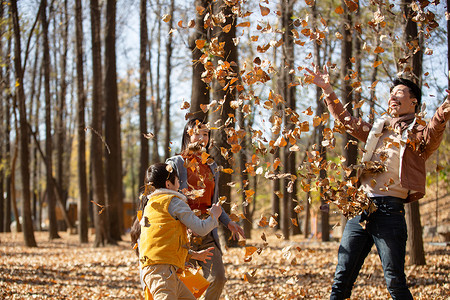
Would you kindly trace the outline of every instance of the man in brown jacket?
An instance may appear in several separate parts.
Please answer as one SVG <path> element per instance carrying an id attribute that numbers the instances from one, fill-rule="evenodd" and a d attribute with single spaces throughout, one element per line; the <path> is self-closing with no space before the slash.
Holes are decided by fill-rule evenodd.
<path id="1" fill-rule="evenodd" d="M 331 114 L 344 125 L 348 133 L 365 143 L 365 152 L 362 158 L 363 163 L 369 162 L 371 166 L 375 165 L 380 167 L 364 170 L 359 178 L 360 187 L 377 206 L 377 210 L 369 215 L 364 213 L 348 221 L 344 230 L 338 254 L 338 260 L 330 299 L 345 299 L 350 297 L 352 288 L 362 266 L 373 245 L 376 245 L 381 261 L 388 290 L 393 299 L 413 299 L 407 285 L 404 270 L 407 231 L 404 204 L 422 198 L 425 193 L 426 175 L 425 162 L 441 143 L 446 124 L 450 117 L 450 101 L 448 97 L 438 109 L 428 124 L 424 125 L 415 118 L 421 104 L 421 90 L 416 84 L 409 80 L 401 78 L 394 80 L 389 97 L 387 114 L 381 117 L 372 125 L 352 116 L 343 106 L 333 91 L 326 68 L 321 73 L 316 67 L 314 71 L 306 69 L 313 78 L 313 83 L 322 88 L 326 104 Z M 364 218 L 367 222 L 364 229 L 360 224 Z"/>

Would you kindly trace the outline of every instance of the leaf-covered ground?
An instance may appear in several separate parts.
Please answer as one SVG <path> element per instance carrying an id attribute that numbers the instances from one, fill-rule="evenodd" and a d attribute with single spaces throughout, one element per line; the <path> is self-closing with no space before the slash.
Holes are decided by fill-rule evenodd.
<path id="1" fill-rule="evenodd" d="M 0 299 L 141 299 L 143 294 L 139 290 L 137 260 L 127 241 L 120 242 L 118 246 L 109 246 L 101 248 L 93 248 L 91 244 L 80 246 L 77 236 L 61 233 L 62 239 L 49 242 L 47 233 L 37 232 L 36 237 L 39 248 L 25 248 L 21 234 L 0 234 Z M 245 247 L 227 249 L 224 257 L 228 279 L 222 299 L 328 299 L 335 265 L 338 242 L 325 243 L 306 240 L 296 237 L 291 241 L 284 241 L 266 231 L 268 245 L 264 245 L 261 237 L 263 231 L 256 231 Z M 450 299 L 450 246 L 432 245 L 425 243 L 427 265 L 418 267 L 407 266 L 406 271 L 410 287 L 415 299 Z M 354 288 L 353 299 L 389 299 L 377 253 L 373 250 L 367 259 Z"/>

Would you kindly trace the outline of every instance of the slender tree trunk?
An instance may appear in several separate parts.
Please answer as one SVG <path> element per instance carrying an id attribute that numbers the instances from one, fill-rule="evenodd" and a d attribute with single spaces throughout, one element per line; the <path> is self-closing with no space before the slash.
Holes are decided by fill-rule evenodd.
<path id="1" fill-rule="evenodd" d="M 140 142 L 141 146 L 140 151 L 139 182 L 142 186 L 144 182 L 146 171 L 149 165 L 149 143 L 148 139 L 145 135 L 148 133 L 147 122 L 147 76 L 148 72 L 147 53 L 148 38 L 147 25 L 147 0 L 141 0 L 140 3 L 140 76 L 139 99 L 140 132 Z"/>
<path id="2" fill-rule="evenodd" d="M 426 265 L 425 254 L 423 245 L 422 228 L 420 216 L 419 203 L 416 201 L 406 205 L 405 209 L 408 232 L 408 237 L 407 246 L 410 259 L 410 264 L 417 265 Z M 418 51 L 414 51 L 417 49 L 407 50 L 413 52 L 405 55 L 412 54 L 412 60 L 410 59 L 408 64 L 412 72 L 413 81 L 420 87 L 422 84 L 422 58 L 423 60 L 422 42 L 419 36 L 417 25 L 412 19 L 412 11 L 410 5 L 413 0 L 406 0 L 402 6 L 403 16 L 406 16 L 406 21 L 404 35 L 404 39 L 406 44 L 410 43 L 411 44 L 417 43 Z"/>
<path id="3" fill-rule="evenodd" d="M 41 18 L 43 41 L 43 62 L 44 78 L 45 100 L 45 114 L 46 140 L 45 144 L 46 158 L 46 179 L 48 207 L 49 223 L 49 238 L 54 239 L 59 238 L 56 215 L 56 205 L 53 182 L 52 180 L 53 168 L 53 161 L 52 157 L 53 147 L 52 142 L 51 113 L 52 109 L 51 102 L 50 79 L 50 53 L 48 37 L 48 22 L 46 14 L 47 6 L 47 0 L 42 0 L 40 12 L 41 12 Z"/>
<path id="4" fill-rule="evenodd" d="M 224 87 L 230 82 L 231 78 L 225 78 L 229 76 L 224 76 L 215 80 L 213 86 L 214 94 L 214 98 L 223 103 L 222 108 L 212 114 L 212 123 L 218 121 L 217 127 L 224 126 L 219 130 L 213 130 L 212 134 L 215 144 L 211 151 L 213 157 L 217 164 L 225 169 L 230 168 L 230 162 L 221 155 L 221 148 L 230 149 L 227 139 L 226 129 L 234 127 L 233 121 L 225 124 L 230 114 L 234 115 L 234 111 L 229 104 L 236 99 L 236 89 L 229 87 L 224 91 Z M 224 43 L 224 52 L 223 57 L 215 57 L 215 65 L 219 59 L 227 61 L 232 66 L 238 62 L 237 48 L 234 44 L 232 39 L 236 37 L 236 31 L 234 15 L 232 12 L 231 4 L 227 4 L 220 0 L 213 3 L 213 8 L 214 14 L 222 13 L 226 17 L 225 22 L 217 26 L 213 30 L 213 35 L 218 38 L 218 43 Z M 223 172 L 220 176 L 219 187 L 219 195 L 226 197 L 226 202 L 222 205 L 227 213 L 230 213 L 230 200 L 231 192 L 230 187 L 227 183 L 231 182 L 231 174 Z M 229 246 L 234 245 L 234 241 L 229 240 L 230 231 L 225 229 L 224 234 Z M 231 25 L 230 31 L 226 33 L 221 29 L 227 25 Z M 237 73 L 234 67 L 230 67 L 226 72 Z"/>
<path id="5" fill-rule="evenodd" d="M 450 73 L 450 18 L 447 18 L 447 54 L 448 52 L 447 59 L 447 64 L 448 70 Z M 447 15 L 450 15 L 450 0 L 448 0 L 446 1 L 447 11 Z M 448 76 L 448 89 L 450 89 L 450 76 Z"/>
<path id="6" fill-rule="evenodd" d="M 156 80 L 154 89 L 156 92 L 156 99 L 152 99 L 152 105 L 153 127 L 153 132 L 154 136 L 153 141 L 152 162 L 160 162 L 159 149 L 159 137 L 162 120 L 162 110 L 161 112 L 162 105 L 160 85 L 161 76 L 160 75 L 161 49 L 161 18 L 158 13 L 161 11 L 161 7 L 160 0 L 157 0 L 156 3 L 157 9 L 157 13 L 156 15 L 158 20 L 157 27 L 157 39 L 156 74 Z M 152 52 L 150 47 L 150 49 L 149 54 L 153 53 Z M 149 60 L 151 62 L 151 56 Z M 151 69 L 150 67 L 150 72 L 152 72 Z M 153 90 L 153 84 L 152 87 Z"/>
<path id="7" fill-rule="evenodd" d="M 295 0 L 283 0 L 281 10 L 282 14 L 283 44 L 282 75 L 282 93 L 287 107 L 294 112 L 296 108 L 295 86 L 291 84 L 295 81 L 290 70 L 294 68 L 294 38 L 292 32 L 294 28 L 293 20 L 293 7 Z M 297 215 L 293 210 L 293 202 L 297 196 L 296 179 L 294 180 L 290 177 L 284 178 L 283 201 L 283 214 L 281 219 L 283 234 L 286 239 L 289 239 L 291 228 L 294 234 L 299 234 L 299 227 L 294 225 L 292 221 L 294 218 L 298 225 L 298 219 Z M 289 141 L 287 146 L 283 148 L 284 152 L 284 162 L 285 172 L 295 176 L 296 172 L 296 152 L 289 151 Z M 286 133 L 293 132 L 295 125 L 290 119 L 290 115 L 286 111 L 283 113 Z M 292 185 L 292 189 L 288 188 Z"/>
<path id="8" fill-rule="evenodd" d="M 324 166 L 327 160 L 327 149 L 322 145 L 323 137 L 323 132 L 325 127 L 322 121 L 316 128 L 316 143 L 318 151 L 319 151 L 321 167 L 319 173 L 319 180 L 321 181 L 327 178 L 327 172 Z M 320 186 L 319 192 L 321 207 L 322 208 L 320 211 L 322 228 L 321 226 L 322 241 L 329 241 L 329 213 L 327 209 L 323 209 L 326 204 L 327 200 L 325 197 L 323 192 L 324 190 L 322 186 Z M 323 117 L 323 115 L 326 110 L 325 105 L 321 99 L 322 91 L 320 87 L 316 87 L 316 100 L 317 106 L 316 115 L 319 117 Z M 315 65 L 320 69 L 322 68 L 321 59 L 321 45 L 318 39 L 314 44 L 314 55 Z M 315 27 L 316 28 L 316 24 L 321 21 L 318 16 L 316 4 L 312 5 L 312 11 Z M 308 190 L 308 196 L 307 205 L 309 208 L 309 201 L 310 193 Z M 310 211 L 307 212 L 308 220 L 310 217 Z M 307 181 L 310 183 L 310 180 Z"/>
<path id="9" fill-rule="evenodd" d="M 110 220 L 109 225 L 111 229 L 111 237 L 115 240 L 121 240 L 121 236 L 124 230 L 123 225 L 123 200 L 122 177 L 122 167 L 120 129 L 120 118 L 117 87 L 116 60 L 116 50 L 115 42 L 116 36 L 115 32 L 116 18 L 116 0 L 108 0 L 106 6 L 105 67 L 104 92 L 105 90 L 104 100 L 106 104 L 105 131 L 106 142 L 109 147 L 109 152 L 106 153 L 106 177 L 108 201 L 108 205 Z"/>
<path id="10" fill-rule="evenodd" d="M 34 66 L 32 72 L 31 88 L 30 103 L 29 107 L 30 107 L 29 113 L 30 117 L 29 123 L 36 123 L 36 119 L 39 115 L 34 114 L 33 109 L 39 105 L 41 72 L 38 70 L 40 53 L 39 48 L 39 35 L 37 38 L 34 62 Z M 32 176 L 31 180 L 32 184 L 32 204 L 33 218 L 37 224 L 38 222 L 38 210 L 37 206 L 38 198 L 37 189 L 38 191 L 37 172 L 38 159 L 37 154 L 37 147 L 35 143 L 30 152 L 34 154 L 32 154 Z M 36 90 L 36 77 L 39 81 L 38 84 L 39 90 Z M 34 119 L 30 118 L 34 115 Z M 38 112 L 38 109 L 34 110 Z"/>
<path id="11" fill-rule="evenodd" d="M 23 230 L 25 243 L 27 247 L 36 247 L 37 245 L 35 240 L 33 226 L 31 216 L 30 193 L 29 157 L 29 149 L 28 143 L 29 135 L 27 121 L 25 99 L 25 94 L 23 86 L 23 73 L 21 58 L 21 46 L 19 20 L 19 16 L 17 8 L 17 1 L 13 0 L 11 3 L 11 13 L 14 29 L 15 48 L 14 61 L 16 80 L 16 98 L 18 103 L 20 120 L 20 133 L 16 131 L 16 134 L 20 134 L 20 153 L 22 184 L 22 208 Z"/>
<path id="12" fill-rule="evenodd" d="M 345 11 L 343 15 L 342 26 L 343 37 L 341 47 L 341 68 L 342 92 L 341 97 L 343 102 L 350 114 L 354 114 L 352 106 L 353 100 L 351 81 L 352 64 L 351 60 L 353 53 L 353 42 L 352 44 L 353 36 L 352 32 L 353 22 L 352 15 L 345 3 L 342 0 L 342 5 Z M 345 132 L 344 137 L 344 147 L 343 152 L 346 159 L 346 167 L 349 168 L 356 164 L 358 155 L 357 152 L 357 139 Z M 342 230 L 346 222 L 345 217 L 341 216 Z M 350 175 L 346 179 L 356 176 L 356 172 L 352 171 Z M 322 227 L 324 231 L 326 229 Z"/>
<path id="13" fill-rule="evenodd" d="M 66 140 L 66 132 L 65 115 L 66 105 L 67 81 L 66 77 L 67 71 L 68 36 L 69 24 L 68 15 L 67 0 L 64 0 L 62 16 L 61 17 L 61 23 L 62 53 L 60 56 L 60 87 L 58 100 L 58 106 L 56 110 L 56 161 L 56 179 L 62 189 L 58 192 L 62 197 L 64 207 L 60 208 L 66 210 L 67 195 L 68 191 L 67 184 L 67 180 L 66 180 L 69 168 L 67 167 L 65 162 L 70 161 L 70 150 L 65 150 Z"/>
<path id="14" fill-rule="evenodd" d="M 11 232 L 11 218 L 12 192 L 11 185 L 12 183 L 11 178 L 13 171 L 11 168 L 11 140 L 10 136 L 11 128 L 11 119 L 12 97 L 11 92 L 6 94 L 5 109 L 5 129 L 6 129 L 4 137 L 5 145 L 5 169 L 10 171 L 6 173 L 5 184 L 6 191 L 5 207 L 4 228 L 5 232 Z M 12 39 L 8 39 L 7 55 L 4 56 L 6 65 L 5 70 L 4 85 L 9 88 L 11 86 L 10 81 L 11 68 L 10 67 L 11 63 L 10 58 L 12 43 Z"/>
<path id="15" fill-rule="evenodd" d="M 172 17 L 168 23 L 168 28 L 169 32 L 167 41 L 166 46 L 166 77 L 165 88 L 166 92 L 165 111 L 165 128 L 166 132 L 164 150 L 165 148 L 165 159 L 169 158 L 171 155 L 170 143 L 171 135 L 171 117 L 170 113 L 171 97 L 171 71 L 172 47 L 173 49 L 172 42 L 172 35 L 171 33 L 173 21 L 174 7 L 174 0 L 170 0 L 170 9 L 169 13 Z"/>
<path id="16" fill-rule="evenodd" d="M 112 241 L 110 234 L 109 227 L 108 210 L 105 209 L 106 203 L 106 199 L 105 182 L 103 164 L 103 135 L 102 122 L 103 114 L 102 109 L 103 105 L 102 80 L 101 49 L 100 30 L 101 32 L 100 21 L 100 14 L 101 8 L 97 0 L 91 0 L 90 4 L 91 16 L 91 27 L 93 80 L 92 103 L 92 127 L 91 152 L 92 175 L 94 200 L 95 203 L 93 211 L 96 234 L 94 244 L 96 248 Z"/>
<path id="17" fill-rule="evenodd" d="M 192 57 L 193 61 L 192 68 L 192 82 L 191 105 L 190 112 L 192 117 L 207 120 L 208 118 L 207 113 L 205 113 L 201 110 L 200 105 L 207 105 L 210 101 L 210 95 L 208 86 L 202 79 L 202 74 L 205 70 L 203 63 L 200 62 L 203 52 L 196 47 L 196 40 L 208 40 L 207 30 L 204 26 L 204 19 L 207 9 L 205 9 L 203 13 L 196 12 L 195 27 L 194 33 L 190 36 L 189 45 L 192 52 Z M 195 0 L 195 7 L 202 7 L 207 8 L 211 5 L 211 0 Z"/>
<path id="18" fill-rule="evenodd" d="M 83 42 L 83 27 L 82 4 L 82 0 L 76 0 L 75 4 L 76 48 L 77 89 L 78 107 L 78 165 L 79 187 L 80 201 L 78 211 L 78 217 L 79 239 L 81 243 L 88 243 L 88 206 L 89 202 L 88 195 L 87 179 L 86 156 L 85 115 L 86 96 L 85 92 L 84 83 Z"/>
<path id="19" fill-rule="evenodd" d="M 5 83 L 3 66 L 0 66 L 0 131 L 0 136 L 5 137 L 7 129 L 5 124 L 7 123 L 5 119 L 6 115 L 6 102 Z M 6 215 L 5 208 L 6 200 L 4 191 L 5 185 L 5 169 L 2 165 L 0 168 L 0 232 L 5 232 L 5 219 Z M 5 58 L 3 48 L 4 24 L 0 24 L 0 57 Z M 5 146 L 6 142 L 3 138 L 0 141 L 0 161 L 4 166 L 5 152 Z M 3 1 L 0 5 L 0 20 L 3 20 L 4 16 L 4 5 Z"/>

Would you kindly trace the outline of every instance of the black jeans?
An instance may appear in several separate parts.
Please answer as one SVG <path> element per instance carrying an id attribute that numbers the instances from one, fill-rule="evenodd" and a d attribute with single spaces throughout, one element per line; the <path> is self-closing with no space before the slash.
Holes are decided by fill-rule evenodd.
<path id="1" fill-rule="evenodd" d="M 347 222 L 341 241 L 338 254 L 338 260 L 330 299 L 345 299 L 350 297 L 352 288 L 366 257 L 369 253 L 373 244 L 375 244 L 381 261 L 388 290 L 393 299 L 413 299 L 411 294 L 406 284 L 406 277 L 404 271 L 407 232 L 403 199 L 395 197 L 374 197 L 373 199 L 378 208 L 375 212 L 368 216 L 364 214 L 356 217 Z M 359 224 L 362 218 L 369 220 L 365 229 Z"/>

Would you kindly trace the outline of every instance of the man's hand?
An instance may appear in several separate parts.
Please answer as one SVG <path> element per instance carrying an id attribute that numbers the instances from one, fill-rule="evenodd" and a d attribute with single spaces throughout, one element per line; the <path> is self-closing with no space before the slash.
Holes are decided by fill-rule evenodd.
<path id="1" fill-rule="evenodd" d="M 330 95 L 333 91 L 333 89 L 329 81 L 329 75 L 326 67 L 325 65 L 322 72 L 319 71 L 318 67 L 313 64 L 312 64 L 314 71 L 310 70 L 309 68 L 305 68 L 305 69 L 313 78 L 312 82 L 322 89 L 324 93 Z"/>
<path id="2" fill-rule="evenodd" d="M 214 250 L 214 247 L 209 247 L 209 248 L 199 251 L 192 251 L 191 254 L 191 259 L 193 259 L 207 263 L 206 262 L 207 260 L 211 260 L 211 258 L 213 255 L 212 251 Z"/>
<path id="3" fill-rule="evenodd" d="M 228 228 L 232 233 L 232 239 L 240 240 L 239 239 L 239 235 L 243 237 L 245 240 L 245 235 L 243 230 L 238 224 L 233 221 L 230 221 L 228 224 Z"/>

